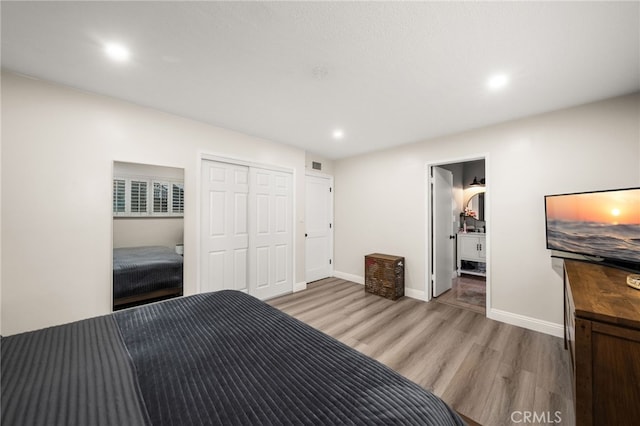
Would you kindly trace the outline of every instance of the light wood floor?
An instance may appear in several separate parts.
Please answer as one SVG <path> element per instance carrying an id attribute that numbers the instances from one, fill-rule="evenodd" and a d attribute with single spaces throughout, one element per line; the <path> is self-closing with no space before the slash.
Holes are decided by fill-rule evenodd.
<path id="1" fill-rule="evenodd" d="M 491 320 L 475 312 L 436 302 L 423 302 L 405 297 L 395 302 L 365 292 L 363 286 L 335 278 L 330 278 L 310 284 L 307 290 L 270 300 L 270 304 L 379 361 L 439 396 L 458 412 L 486 426 L 520 424 L 523 417 L 518 412 L 550 413 L 551 420 L 558 410 L 563 425 L 575 425 L 568 355 L 561 339 Z"/>
<path id="2" fill-rule="evenodd" d="M 486 278 L 463 274 L 462 276 L 452 279 L 452 288 L 434 299 L 435 301 L 478 312 L 484 316 L 486 311 Z"/>

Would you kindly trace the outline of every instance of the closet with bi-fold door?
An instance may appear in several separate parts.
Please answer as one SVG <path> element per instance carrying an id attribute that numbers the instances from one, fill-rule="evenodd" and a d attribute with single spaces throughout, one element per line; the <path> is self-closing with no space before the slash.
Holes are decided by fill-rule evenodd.
<path id="1" fill-rule="evenodd" d="M 204 292 L 231 289 L 243 291 L 263 300 L 290 292 L 293 288 L 293 213 L 292 190 L 293 180 L 291 172 L 259 166 L 203 159 L 201 171 L 201 250 L 200 291 Z"/>

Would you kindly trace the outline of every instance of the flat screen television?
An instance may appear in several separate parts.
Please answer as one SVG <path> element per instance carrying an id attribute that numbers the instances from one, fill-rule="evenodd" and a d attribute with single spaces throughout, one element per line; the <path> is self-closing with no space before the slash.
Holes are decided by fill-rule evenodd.
<path id="1" fill-rule="evenodd" d="M 573 257 L 578 259 L 610 265 L 633 271 L 640 271 L 640 188 L 628 188 L 611 190 L 567 194 L 549 195 L 545 196 L 546 236 L 547 249 L 553 250 L 558 257 Z"/>

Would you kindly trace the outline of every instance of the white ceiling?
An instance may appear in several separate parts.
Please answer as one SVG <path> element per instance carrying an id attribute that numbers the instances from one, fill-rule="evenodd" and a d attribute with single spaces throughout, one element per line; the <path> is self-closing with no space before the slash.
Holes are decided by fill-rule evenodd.
<path id="1" fill-rule="evenodd" d="M 291 145 L 334 159 L 466 130 L 640 90 L 640 2 L 313 2 L 1 2 L 2 68 L 125 100 L 190 118 Z M 129 63 L 113 63 L 103 55 L 103 42 L 117 41 L 127 45 L 133 55 Z M 510 75 L 510 85 L 494 93 L 486 88 L 486 80 L 497 71 Z M 346 137 L 338 141 L 331 138 L 334 128 L 343 128 Z"/>

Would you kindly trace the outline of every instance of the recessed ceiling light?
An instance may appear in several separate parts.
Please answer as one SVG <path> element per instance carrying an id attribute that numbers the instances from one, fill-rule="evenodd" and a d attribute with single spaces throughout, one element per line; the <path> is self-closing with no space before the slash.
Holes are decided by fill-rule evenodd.
<path id="1" fill-rule="evenodd" d="M 502 88 L 506 86 L 508 84 L 509 80 L 508 76 L 505 74 L 498 74 L 496 75 L 495 75 L 489 79 L 487 84 L 489 88 L 493 90 L 497 90 Z"/>
<path id="2" fill-rule="evenodd" d="M 114 61 L 123 62 L 128 60 L 130 56 L 130 53 L 128 49 L 122 45 L 114 43 L 110 43 L 105 45 L 104 51 L 106 55 Z"/>
<path id="3" fill-rule="evenodd" d="M 332 133 L 334 139 L 342 139 L 344 136 L 344 131 L 341 129 L 337 129 L 333 131 L 333 135 Z"/>

